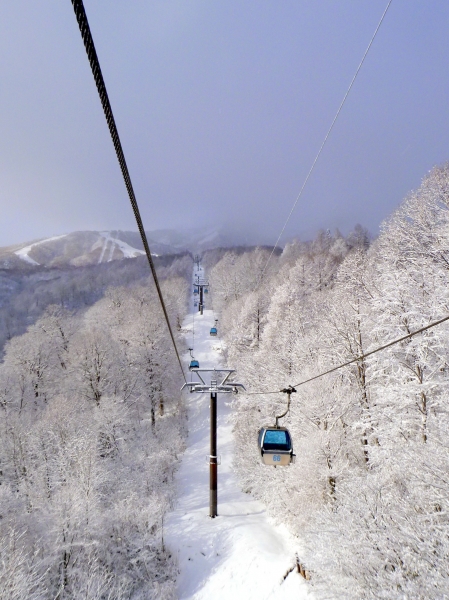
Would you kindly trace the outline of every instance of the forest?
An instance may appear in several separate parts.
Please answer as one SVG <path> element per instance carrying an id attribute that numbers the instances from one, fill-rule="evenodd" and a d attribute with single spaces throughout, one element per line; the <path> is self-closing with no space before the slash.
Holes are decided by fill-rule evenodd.
<path id="1" fill-rule="evenodd" d="M 363 359 L 365 353 L 449 315 L 449 164 L 432 170 L 383 225 L 379 237 L 373 241 L 360 225 L 347 236 L 323 230 L 313 241 L 293 241 L 277 252 L 265 247 L 209 250 L 201 258 L 210 283 L 207 303 L 212 302 L 223 341 L 223 363 L 234 369 L 249 393 L 240 393 L 233 399 L 234 463 L 243 491 L 262 501 L 275 521 L 286 525 L 300 543 L 300 560 L 312 577 L 308 583 L 315 599 L 436 599 L 449 597 L 449 499 L 449 418 L 448 413 L 449 321 Z M 171 600 L 176 597 L 177 558 L 164 542 L 164 518 L 176 502 L 176 471 L 187 441 L 186 408 L 180 390 L 182 379 L 145 262 L 139 258 L 74 270 L 36 270 L 26 274 L 2 273 L 2 360 L 0 367 L 0 587 L 4 600 L 151 599 Z M 169 258 L 157 265 L 162 288 L 181 352 L 187 352 L 181 328 L 192 293 L 193 258 L 187 254 Z M 295 385 L 290 411 L 283 421 L 293 436 L 296 464 L 276 469 L 262 465 L 256 442 L 258 430 L 286 409 L 286 396 L 278 390 Z M 305 380 L 354 359 L 354 363 L 303 385 Z"/>
<path id="2" fill-rule="evenodd" d="M 148 279 L 148 264 L 145 257 L 139 257 L 133 260 L 107 262 L 95 265 L 80 267 L 33 267 L 24 262 L 21 268 L 0 268 L 0 357 L 6 341 L 25 332 L 28 326 L 36 321 L 50 305 L 54 304 L 70 310 L 79 310 L 91 306 L 104 296 L 105 290 L 112 286 L 127 286 Z M 157 256 L 153 259 L 162 279 L 178 274 L 185 276 L 185 265 L 181 259 L 189 260 L 187 252 L 174 255 Z"/>
<path id="3" fill-rule="evenodd" d="M 244 490 L 262 500 L 277 521 L 286 524 L 302 543 L 300 558 L 312 575 L 310 584 L 317 599 L 432 599 L 449 597 L 449 530 L 448 515 L 449 481 L 448 394 L 449 326 L 447 322 L 298 388 L 285 422 L 293 437 L 297 464 L 275 469 L 261 465 L 256 442 L 259 427 L 274 424 L 274 416 L 286 409 L 286 394 L 277 393 L 238 395 L 234 402 L 235 462 Z M 374 243 L 360 226 L 348 237 L 321 232 L 313 242 L 293 242 L 267 263 L 269 250 L 205 254 L 204 263 L 210 270 L 211 294 L 226 344 L 225 358 L 229 368 L 238 367 L 238 377 L 251 392 L 275 392 L 356 358 L 385 343 L 401 337 L 449 314 L 449 164 L 433 169 L 384 224 Z"/>
<path id="4" fill-rule="evenodd" d="M 164 517 L 174 498 L 173 474 L 185 444 L 185 417 L 179 390 L 183 381 L 166 333 L 166 328 L 153 284 L 149 281 L 148 265 L 134 258 L 102 268 L 86 268 L 46 279 L 47 272 L 33 274 L 42 282 L 34 295 L 30 283 L 21 281 L 14 300 L 6 304 L 18 324 L 23 306 L 35 307 L 24 311 L 33 320 L 24 333 L 6 341 L 0 373 L 0 587 L 3 600 L 72 599 L 172 598 L 177 565 L 164 543 Z M 180 323 L 185 314 L 193 263 L 190 256 L 172 257 L 159 266 L 159 276 L 172 323 Z"/>

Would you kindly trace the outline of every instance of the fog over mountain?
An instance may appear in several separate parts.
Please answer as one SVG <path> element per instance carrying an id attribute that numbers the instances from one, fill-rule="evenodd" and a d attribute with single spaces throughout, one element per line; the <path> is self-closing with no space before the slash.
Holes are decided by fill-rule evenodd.
<path id="1" fill-rule="evenodd" d="M 144 254 L 142 241 L 137 231 L 79 231 L 55 236 L 49 238 L 29 240 L 10 246 L 0 248 L 0 268 L 9 269 L 14 268 L 25 269 L 40 265 L 48 267 L 69 266 L 78 267 L 104 263 L 125 258 L 133 258 Z M 270 240 L 256 231 L 250 231 L 230 225 L 218 228 L 199 228 L 182 231 L 164 229 L 146 232 L 150 248 L 154 255 L 165 255 L 188 251 L 195 253 L 213 248 L 270 244 Z"/>
<path id="2" fill-rule="evenodd" d="M 226 219 L 271 237 L 266 243 L 274 243 L 293 204 L 387 4 L 387 0 L 326 2 L 313 0 L 274 2 L 176 2 L 111 2 L 86 0 L 85 7 L 145 228 L 152 229 L 220 226 Z M 74 231 L 133 230 L 135 223 L 74 14 L 71 2 L 4 2 L 0 26 L 1 112 L 0 246 Z M 339 228 L 346 234 L 358 221 L 376 233 L 380 224 L 430 168 L 447 160 L 449 78 L 447 72 L 449 5 L 448 1 L 396 0 L 392 4 L 285 233 L 311 239 L 319 228 Z"/>

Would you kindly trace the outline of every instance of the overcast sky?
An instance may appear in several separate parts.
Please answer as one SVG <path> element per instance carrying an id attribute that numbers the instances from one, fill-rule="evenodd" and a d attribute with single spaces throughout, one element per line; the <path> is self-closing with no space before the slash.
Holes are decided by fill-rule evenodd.
<path id="1" fill-rule="evenodd" d="M 122 143 L 146 229 L 219 225 L 224 222 L 259 230 L 262 238 L 277 237 L 386 5 L 386 0 L 84 0 L 86 9 Z M 79 230 L 136 229 L 131 210 L 70 0 L 16 0 L 2 3 L 0 26 L 0 246 Z M 433 165 L 449 160 L 449 2 L 445 0 L 394 0 L 290 224 L 287 233 L 308 237 L 320 228 L 339 228 L 346 233 L 358 222 L 376 234 L 381 223 Z"/>

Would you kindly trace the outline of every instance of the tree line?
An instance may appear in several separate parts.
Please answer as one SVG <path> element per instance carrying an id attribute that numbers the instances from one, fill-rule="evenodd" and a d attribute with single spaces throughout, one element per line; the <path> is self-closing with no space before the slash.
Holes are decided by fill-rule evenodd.
<path id="1" fill-rule="evenodd" d="M 148 274 L 148 265 L 146 257 L 139 257 L 134 259 L 116 260 L 101 264 L 81 267 L 70 266 L 56 267 L 31 266 L 24 262 L 23 268 L 0 268 L 0 356 L 2 355 L 4 344 L 13 337 L 24 333 L 29 325 L 33 324 L 44 312 L 49 305 L 56 305 L 69 310 L 80 310 L 91 306 L 101 298 L 110 286 L 126 286 L 147 280 Z M 191 263 L 191 258 L 187 252 L 174 255 L 154 256 L 154 262 L 162 278 L 174 275 L 183 276 Z"/>

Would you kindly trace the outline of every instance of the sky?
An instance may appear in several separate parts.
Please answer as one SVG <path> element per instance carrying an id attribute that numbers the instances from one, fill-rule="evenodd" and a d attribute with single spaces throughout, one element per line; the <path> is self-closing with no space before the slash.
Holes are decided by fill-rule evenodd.
<path id="1" fill-rule="evenodd" d="M 388 0 L 83 0 L 133 183 L 146 229 L 206 227 L 257 231 L 263 243 L 276 240 L 383 12 Z M 137 230 L 70 0 L 16 0 L 3 4 L 0 25 L 0 246 L 81 230 Z M 444 0 L 394 0 L 286 230 L 286 237 L 310 238 L 319 228 L 348 232 L 359 222 L 376 236 L 380 225 L 433 166 L 449 160 L 449 2 Z"/>

